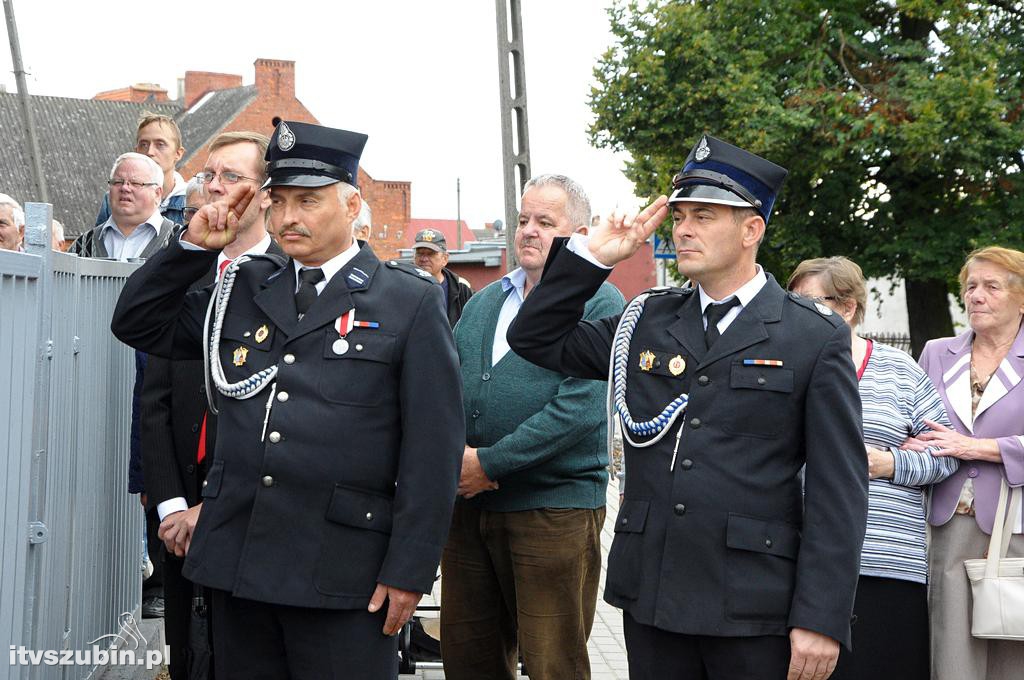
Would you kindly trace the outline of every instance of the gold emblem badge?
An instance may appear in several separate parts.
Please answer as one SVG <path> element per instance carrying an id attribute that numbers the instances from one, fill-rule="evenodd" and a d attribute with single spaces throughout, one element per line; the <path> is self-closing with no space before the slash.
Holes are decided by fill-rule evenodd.
<path id="1" fill-rule="evenodd" d="M 269 334 L 269 328 L 265 325 L 261 325 L 256 331 L 254 337 L 256 343 L 261 343 L 266 340 Z"/>
<path id="2" fill-rule="evenodd" d="M 668 367 L 670 372 L 673 376 L 677 376 L 681 374 L 685 371 L 686 364 L 684 359 L 681 356 L 677 355 L 671 359 Z"/>
<path id="3" fill-rule="evenodd" d="M 423 233 L 421 240 L 425 242 L 433 242 L 435 238 L 434 232 L 428 230 Z"/>
<path id="4" fill-rule="evenodd" d="M 642 371 L 648 372 L 653 368 L 656 358 L 655 354 L 649 350 L 646 350 L 639 355 L 639 366 Z"/>
<path id="5" fill-rule="evenodd" d="M 240 346 L 234 350 L 233 355 L 233 361 L 234 365 L 239 367 L 244 365 L 246 362 L 249 349 L 243 346 Z"/>

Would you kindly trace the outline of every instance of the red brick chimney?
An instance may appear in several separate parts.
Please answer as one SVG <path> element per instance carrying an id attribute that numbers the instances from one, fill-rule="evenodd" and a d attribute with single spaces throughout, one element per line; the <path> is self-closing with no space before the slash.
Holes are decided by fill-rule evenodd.
<path id="1" fill-rule="evenodd" d="M 229 89 L 242 86 L 242 77 L 239 75 L 209 72 L 193 71 L 186 71 L 184 87 L 184 107 L 188 109 L 199 100 L 202 96 L 211 91 Z"/>
<path id="2" fill-rule="evenodd" d="M 286 99 L 293 99 L 295 95 L 295 61 L 290 61 L 259 58 L 254 62 L 255 72 L 255 85 L 260 95 L 267 96 L 274 96 Z"/>
<path id="3" fill-rule="evenodd" d="M 166 102 L 169 100 L 167 91 L 156 84 L 148 83 L 138 83 L 127 87 L 115 90 L 100 92 L 94 96 L 94 100 L 123 101 L 128 101 L 140 103 L 150 100 L 157 102 Z"/>

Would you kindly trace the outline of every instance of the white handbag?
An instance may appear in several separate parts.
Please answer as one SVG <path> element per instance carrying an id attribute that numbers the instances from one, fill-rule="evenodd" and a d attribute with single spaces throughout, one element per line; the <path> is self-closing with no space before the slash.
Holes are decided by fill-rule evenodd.
<path id="1" fill-rule="evenodd" d="M 1021 512 L 1022 488 L 1018 487 L 1010 491 L 1007 481 L 1003 478 L 988 551 L 987 558 L 965 560 L 964 564 L 971 584 L 973 604 L 971 633 L 977 638 L 1024 641 L 1024 558 L 1006 558 L 1013 527 Z M 1010 497 L 1008 519 L 1006 510 L 1008 494 Z"/>

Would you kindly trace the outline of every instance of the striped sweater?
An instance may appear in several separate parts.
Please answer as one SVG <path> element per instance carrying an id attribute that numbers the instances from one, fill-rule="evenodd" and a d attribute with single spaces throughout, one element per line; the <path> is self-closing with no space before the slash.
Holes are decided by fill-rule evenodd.
<path id="1" fill-rule="evenodd" d="M 930 451 L 916 452 L 897 448 L 907 437 L 929 429 L 923 422 L 927 419 L 950 426 L 940 397 L 925 373 L 908 354 L 891 347 L 875 343 L 859 384 L 863 408 L 863 427 L 866 444 L 890 450 L 896 459 L 893 480 L 871 480 L 869 486 L 869 506 L 866 535 L 861 558 L 860 574 L 865 575 L 927 583 L 927 548 L 925 510 L 925 488 L 944 479 L 957 470 L 958 460 L 952 457 L 933 457 Z"/>

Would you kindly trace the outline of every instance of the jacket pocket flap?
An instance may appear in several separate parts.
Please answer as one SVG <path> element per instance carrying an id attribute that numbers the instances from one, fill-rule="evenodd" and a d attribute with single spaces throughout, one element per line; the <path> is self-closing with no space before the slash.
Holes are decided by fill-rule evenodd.
<path id="1" fill-rule="evenodd" d="M 732 548 L 781 556 L 791 559 L 796 559 L 800 543 L 800 532 L 793 526 L 783 522 L 756 518 L 730 513 L 728 518 L 727 535 L 727 547 Z"/>
<path id="2" fill-rule="evenodd" d="M 749 366 L 741 364 L 735 364 L 731 366 L 730 387 L 735 388 L 753 389 L 788 393 L 793 391 L 794 378 L 792 369 L 768 366 Z"/>
<path id="3" fill-rule="evenodd" d="M 335 328 L 330 328 L 325 335 L 323 359 L 365 360 L 386 363 L 392 363 L 396 339 L 396 335 L 371 329 L 355 329 L 342 340 Z M 345 349 L 339 354 L 337 349 Z"/>
<path id="4" fill-rule="evenodd" d="M 623 504 L 618 514 L 614 529 L 615 533 L 643 533 L 649 509 L 650 502 L 645 500 L 626 500 Z"/>
<path id="5" fill-rule="evenodd" d="M 235 314 L 231 314 L 224 317 L 221 333 L 222 338 L 244 343 L 252 348 L 267 350 L 272 346 L 275 328 L 271 322 L 267 320 Z"/>
<path id="6" fill-rule="evenodd" d="M 336 485 L 326 515 L 326 519 L 338 524 L 390 534 L 392 529 L 392 501 L 387 497 L 373 493 L 347 487 Z"/>

